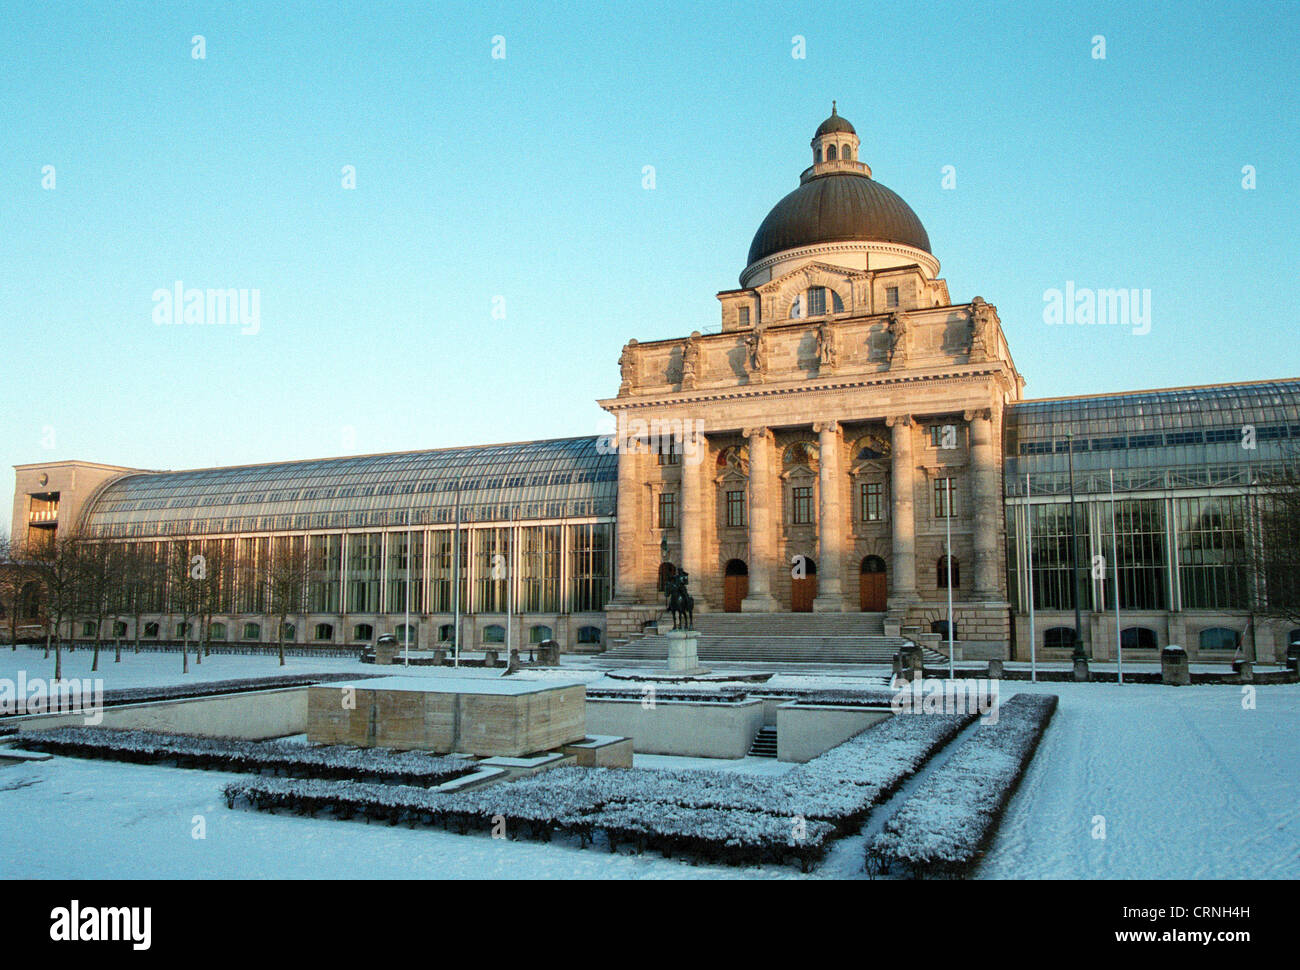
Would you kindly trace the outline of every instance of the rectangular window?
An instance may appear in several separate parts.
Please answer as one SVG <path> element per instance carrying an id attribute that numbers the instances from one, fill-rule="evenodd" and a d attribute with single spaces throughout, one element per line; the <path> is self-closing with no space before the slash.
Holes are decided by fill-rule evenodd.
<path id="1" fill-rule="evenodd" d="M 679 463 L 679 448 L 677 439 L 669 437 L 665 440 L 661 440 L 658 446 L 657 453 L 658 464 L 661 466 L 668 465 L 675 465 Z"/>
<path id="2" fill-rule="evenodd" d="M 895 308 L 899 306 L 899 289 L 896 285 L 885 288 L 886 302 L 886 307 L 891 308 Z"/>
<path id="3" fill-rule="evenodd" d="M 934 481 L 934 518 L 955 517 L 958 495 L 958 488 L 955 479 L 949 478 L 939 478 Z M 949 489 L 951 493 L 951 509 L 949 505 Z"/>
<path id="4" fill-rule="evenodd" d="M 864 521 L 883 521 L 883 483 L 863 483 L 860 487 L 860 518 Z"/>
<path id="5" fill-rule="evenodd" d="M 676 493 L 665 491 L 660 493 L 658 507 L 658 528 L 663 529 L 675 528 L 677 524 L 676 519 Z"/>
<path id="6" fill-rule="evenodd" d="M 792 489 L 792 524 L 809 524 L 812 520 L 812 486 L 797 486 Z"/>
<path id="7" fill-rule="evenodd" d="M 813 287 L 808 289 L 808 316 L 815 316 L 825 315 L 826 311 L 826 291 L 824 287 Z"/>
<path id="8" fill-rule="evenodd" d="M 740 328 L 748 328 L 750 324 L 750 311 L 748 307 L 740 307 L 738 311 L 738 323 Z"/>
<path id="9" fill-rule="evenodd" d="M 729 490 L 726 494 L 726 526 L 731 527 L 742 527 L 746 525 L 745 512 L 745 490 Z"/>

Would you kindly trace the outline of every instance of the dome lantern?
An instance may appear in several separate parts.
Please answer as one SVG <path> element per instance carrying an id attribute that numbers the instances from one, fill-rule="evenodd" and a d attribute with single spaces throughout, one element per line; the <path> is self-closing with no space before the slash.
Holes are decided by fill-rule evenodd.
<path id="1" fill-rule="evenodd" d="M 870 176 L 870 169 L 858 160 L 860 141 L 852 124 L 837 114 L 836 102 L 832 101 L 832 114 L 818 126 L 811 143 L 813 154 L 813 166 L 806 175 L 821 174 L 830 171 L 854 171 Z"/>

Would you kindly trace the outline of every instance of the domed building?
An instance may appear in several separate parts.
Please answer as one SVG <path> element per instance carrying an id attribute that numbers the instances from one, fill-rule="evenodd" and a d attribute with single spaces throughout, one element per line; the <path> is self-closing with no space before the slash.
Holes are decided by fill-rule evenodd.
<path id="1" fill-rule="evenodd" d="M 289 606 L 289 640 L 303 648 L 356 645 L 401 630 L 416 644 L 488 649 L 555 639 L 565 651 L 603 651 L 628 660 L 664 655 L 658 635 L 667 581 L 684 570 L 695 599 L 702 660 L 768 658 L 886 662 L 904 636 L 924 645 L 938 661 L 951 640 L 960 658 L 1068 658 L 1077 644 L 1103 660 L 1122 646 L 1136 659 L 1155 660 L 1158 647 L 1179 642 L 1197 661 L 1279 657 L 1300 634 L 1277 609 L 1279 593 L 1253 566 L 1249 550 L 1261 542 L 1254 488 L 1284 465 L 1300 431 L 1300 379 L 1028 401 L 995 307 L 980 297 L 953 302 L 923 222 L 905 200 L 873 177 L 854 127 L 833 105 L 810 139 L 811 163 L 757 226 L 735 288 L 718 292 L 719 330 L 625 344 L 616 394 L 599 401 L 613 419 L 613 433 L 595 437 L 170 472 L 70 461 L 17 465 L 12 537 L 21 548 L 49 547 L 63 533 L 125 546 L 144 564 L 135 615 L 114 619 L 121 636 L 176 641 L 193 621 L 184 563 L 203 554 L 213 578 L 201 637 L 257 644 L 276 641 L 279 614 Z M 288 604 L 275 601 L 286 570 L 300 577 Z M 85 617 L 71 617 L 64 632 L 100 636 Z M 1084 566 L 1110 558 L 1118 550 L 1113 579 Z"/>

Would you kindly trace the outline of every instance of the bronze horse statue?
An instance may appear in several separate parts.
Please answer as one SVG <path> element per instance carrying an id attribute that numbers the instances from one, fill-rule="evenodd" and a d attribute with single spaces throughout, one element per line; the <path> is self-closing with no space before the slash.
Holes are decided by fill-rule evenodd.
<path id="1" fill-rule="evenodd" d="M 667 608 L 673 615 L 673 630 L 681 628 L 689 630 L 693 623 L 694 600 L 687 590 L 687 583 L 690 575 L 683 571 L 678 571 L 668 582 L 666 588 Z"/>

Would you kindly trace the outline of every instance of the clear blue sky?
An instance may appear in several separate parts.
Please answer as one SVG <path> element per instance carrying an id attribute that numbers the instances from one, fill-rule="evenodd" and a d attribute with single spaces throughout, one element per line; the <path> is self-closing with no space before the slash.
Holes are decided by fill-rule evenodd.
<path id="1" fill-rule="evenodd" d="M 1030 397 L 1300 375 L 1294 296 L 1299 211 L 1298 3 L 832 3 L 698 7 L 694 4 L 20 3 L 2 0 L 0 43 L 0 322 L 4 336 L 0 457 L 5 464 L 73 458 L 145 467 L 177 468 L 596 433 L 596 398 L 615 393 L 621 344 L 718 326 L 716 291 L 735 287 L 755 228 L 809 162 L 808 140 L 834 99 L 862 136 L 862 158 L 919 213 L 956 303 L 980 294 L 997 305 Z M 1045 289 L 1077 286 L 1150 288 L 1154 320 L 1145 337 L 1118 328 L 1048 327 L 1041 321 Z M 154 325 L 152 292 L 174 284 L 261 290 L 261 332 Z M 12 475 L 0 477 L 0 524 L 11 509 Z M 342 166 L 356 165 L 357 189 L 341 189 Z M 957 189 L 941 188 L 942 166 L 956 166 Z M 1257 189 L 1242 189 L 1242 166 L 1256 167 Z M 41 188 L 42 166 L 55 165 L 56 189 Z M 206 60 L 191 58 L 193 35 L 205 36 Z M 806 60 L 791 57 L 793 36 L 806 37 Z M 656 188 L 642 189 L 642 166 L 656 167 Z M 1106 60 L 1091 57 L 1095 34 L 1106 37 Z M 493 36 L 505 36 L 505 60 L 491 58 Z M 494 296 L 505 297 L 505 320 L 492 318 Z"/>

